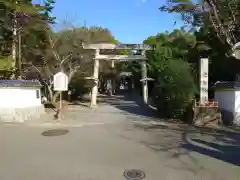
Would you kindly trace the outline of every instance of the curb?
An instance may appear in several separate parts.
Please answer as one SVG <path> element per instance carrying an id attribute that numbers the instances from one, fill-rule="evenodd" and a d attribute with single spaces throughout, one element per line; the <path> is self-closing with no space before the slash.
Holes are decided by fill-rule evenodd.
<path id="1" fill-rule="evenodd" d="M 13 123 L 9 124 L 7 123 L 2 125 L 7 126 L 18 126 L 33 127 L 80 127 L 87 126 L 102 125 L 106 123 L 82 123 L 70 124 L 70 123 L 68 124 L 64 123 L 66 124 L 62 123 L 28 123 L 30 124 L 24 123 Z"/>

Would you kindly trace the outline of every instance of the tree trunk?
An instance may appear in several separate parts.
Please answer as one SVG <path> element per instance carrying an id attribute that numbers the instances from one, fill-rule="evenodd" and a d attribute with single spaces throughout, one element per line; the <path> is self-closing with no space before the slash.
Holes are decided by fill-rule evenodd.
<path id="1" fill-rule="evenodd" d="M 53 96 L 53 92 L 51 88 L 51 86 L 47 85 L 46 85 L 49 93 L 48 96 L 48 100 L 49 98 L 52 102 Z"/>
<path id="2" fill-rule="evenodd" d="M 50 97 L 48 97 L 51 101 L 53 98 L 53 94 L 52 90 L 49 90 L 49 95 L 48 96 Z"/>
<path id="3" fill-rule="evenodd" d="M 57 99 L 60 95 L 60 91 L 56 91 L 53 96 L 52 98 L 52 102 L 55 107 L 56 105 L 56 101 Z"/>

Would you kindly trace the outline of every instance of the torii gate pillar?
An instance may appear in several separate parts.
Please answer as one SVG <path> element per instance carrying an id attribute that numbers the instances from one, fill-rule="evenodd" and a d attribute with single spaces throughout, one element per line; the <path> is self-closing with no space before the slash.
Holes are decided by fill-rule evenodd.
<path id="1" fill-rule="evenodd" d="M 98 49 L 96 49 L 94 61 L 94 66 L 93 73 L 94 83 L 92 88 L 91 99 L 91 107 L 93 107 L 97 105 L 97 100 L 98 88 L 98 84 L 99 68 L 99 60 L 95 58 L 98 57 L 100 50 Z"/>
<path id="2" fill-rule="evenodd" d="M 143 80 L 142 83 L 142 91 L 144 103 L 147 103 L 148 101 L 148 87 L 147 80 Z M 147 77 L 147 72 L 146 61 L 142 61 L 141 63 L 142 69 L 142 79 L 146 79 Z"/>
<path id="3" fill-rule="evenodd" d="M 146 103 L 147 105 L 148 99 L 148 87 L 147 80 L 143 80 L 142 83 L 142 91 L 144 103 Z M 142 62 L 141 60 L 141 65 L 142 79 L 147 79 L 147 67 L 146 62 L 144 59 Z M 143 51 L 142 54 L 145 58 L 145 51 Z"/>

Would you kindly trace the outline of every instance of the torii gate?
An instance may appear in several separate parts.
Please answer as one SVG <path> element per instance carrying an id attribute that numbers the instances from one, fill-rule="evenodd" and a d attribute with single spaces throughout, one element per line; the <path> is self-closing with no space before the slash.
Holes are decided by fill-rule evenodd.
<path id="1" fill-rule="evenodd" d="M 112 67 L 114 67 L 114 62 L 117 61 L 140 61 L 141 65 L 142 77 L 141 81 L 142 83 L 143 99 L 146 104 L 148 100 L 148 88 L 147 81 L 152 79 L 148 78 L 147 77 L 147 68 L 146 63 L 147 59 L 145 54 L 147 50 L 151 49 L 149 46 L 141 44 L 122 44 L 118 45 L 107 43 L 96 43 L 94 44 L 84 45 L 84 49 L 88 50 L 92 50 L 96 52 L 93 58 L 94 62 L 93 76 L 88 78 L 88 79 L 92 79 L 94 80 L 94 84 L 92 88 L 91 99 L 91 107 L 96 106 L 97 104 L 98 85 L 99 67 L 99 61 L 102 60 L 107 60 L 112 61 Z M 127 55 L 107 54 L 100 54 L 101 49 L 102 50 L 106 51 L 123 50 L 139 50 L 141 51 L 141 55 Z"/>

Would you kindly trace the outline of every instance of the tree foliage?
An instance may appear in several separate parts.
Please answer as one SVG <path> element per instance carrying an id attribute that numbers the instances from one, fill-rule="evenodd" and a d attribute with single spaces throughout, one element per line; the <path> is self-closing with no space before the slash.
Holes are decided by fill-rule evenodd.
<path id="1" fill-rule="evenodd" d="M 171 33 L 167 32 L 163 33 L 160 33 L 155 36 L 152 36 L 148 38 L 144 41 L 144 43 L 155 47 L 153 51 L 148 53 L 149 61 L 149 67 L 150 73 L 153 73 L 165 68 L 164 63 L 160 63 L 161 59 L 178 59 L 189 62 L 190 63 L 196 63 L 196 61 L 191 61 L 193 60 L 189 57 L 193 51 L 197 53 L 201 51 L 202 50 L 197 48 L 197 43 L 196 36 L 183 30 L 175 30 Z M 160 59 L 153 58 L 155 54 L 159 54 L 158 55 Z"/>
<path id="2" fill-rule="evenodd" d="M 159 109 L 167 108 L 170 102 L 173 112 L 178 106 L 174 103 L 181 104 L 184 108 L 187 101 L 180 98 L 179 94 L 187 99 L 187 94 L 193 97 L 194 84 L 198 85 L 199 58 L 204 57 L 208 57 L 210 61 L 209 72 L 209 84 L 210 90 L 213 83 L 220 80 L 235 80 L 235 74 L 240 72 L 238 71 L 239 62 L 231 56 L 233 45 L 239 41 L 239 7 L 240 0 L 231 0 L 227 1 L 223 0 L 200 0 L 196 1 L 190 0 L 169 0 L 166 4 L 160 7 L 160 10 L 171 13 L 177 13 L 181 15 L 182 19 L 185 23 L 181 30 L 175 30 L 171 33 L 167 32 L 152 36 L 151 36 L 143 42 L 150 45 L 154 48 L 151 52 L 148 52 L 150 75 L 157 79 L 156 84 L 158 88 L 157 94 L 159 95 L 159 101 L 156 99 L 162 105 L 158 105 Z M 183 90 L 187 93 L 184 95 L 173 90 L 177 89 L 186 88 L 189 90 Z M 178 74 L 185 78 L 178 79 Z M 183 79 L 188 82 L 187 84 L 183 84 Z M 167 77 L 172 77 L 165 80 L 165 73 Z M 163 100 L 167 105 L 165 106 L 162 104 Z M 168 112 L 168 110 L 166 109 L 161 112 Z M 186 76 L 191 76 L 195 81 L 188 77 Z M 180 99 L 174 101 L 174 98 Z M 167 97 L 168 102 L 165 101 Z"/>
<path id="3" fill-rule="evenodd" d="M 93 27 L 82 27 L 66 29 L 62 31 L 58 32 L 54 32 L 50 30 L 46 31 L 45 33 L 48 39 L 46 48 L 40 57 L 44 63 L 42 67 L 38 68 L 38 72 L 40 73 L 42 78 L 46 81 L 48 85 L 48 89 L 52 89 L 53 81 L 52 77 L 56 72 L 63 71 L 69 75 L 69 81 L 71 88 L 75 87 L 77 81 L 79 81 L 78 87 L 77 85 L 75 91 L 79 93 L 84 92 L 79 90 L 79 86 L 82 82 L 86 82 L 82 79 L 88 76 L 92 76 L 93 58 L 93 51 L 83 49 L 83 43 L 96 43 L 104 42 L 115 43 L 117 42 L 109 30 L 105 28 L 99 27 Z"/>
<path id="4" fill-rule="evenodd" d="M 195 96 L 196 92 L 196 84 L 195 84 L 191 69 L 188 63 L 184 61 L 177 59 L 171 59 L 169 60 L 165 60 L 164 65 L 166 67 L 159 71 L 156 80 L 156 86 L 154 90 L 156 92 L 154 100 L 159 111 L 164 117 L 177 118 L 181 117 L 185 113 L 187 108 L 192 102 Z M 161 58 L 157 56 L 156 58 Z"/>
<path id="5" fill-rule="evenodd" d="M 175 30 L 171 33 L 167 32 L 158 34 L 155 36 L 151 36 L 143 42 L 155 48 L 148 52 L 147 56 L 149 60 L 148 61 L 149 76 L 155 78 L 155 86 L 151 93 L 152 97 L 159 111 L 163 116 L 172 117 L 180 117 L 185 111 L 188 106 L 191 102 L 194 97 L 196 93 L 196 87 L 195 78 L 193 74 L 193 69 L 190 63 L 194 64 L 195 62 L 190 57 L 190 55 L 193 51 L 198 52 L 195 48 L 196 48 L 196 37 L 194 34 L 188 33 L 183 30 Z"/>
<path id="6" fill-rule="evenodd" d="M 38 4 L 32 4 L 32 0 L 0 0 L 0 11 L 1 9 L 0 17 L 1 21 L 0 32 L 1 32 L 0 37 L 1 55 L 2 59 L 0 64 L 2 72 L 11 70 L 13 73 L 20 72 L 21 68 L 22 60 L 29 62 L 29 56 L 33 60 L 35 60 L 35 55 L 42 54 L 44 49 L 46 48 L 46 44 L 45 29 L 49 27 L 48 23 L 51 23 L 54 18 L 47 15 L 52 9 L 48 6 L 53 4 L 54 1 L 49 0 L 42 6 Z M 10 64 L 8 62 L 9 67 L 6 67 L 5 59 L 13 60 Z"/>
<path id="7" fill-rule="evenodd" d="M 215 82 L 219 80 L 228 80 L 232 81 L 235 80 L 235 75 L 240 72 L 237 67 L 239 66 L 239 62 L 232 55 L 233 51 L 233 47 L 235 43 L 239 42 L 239 31 L 240 18 L 239 14 L 240 0 L 227 0 L 229 1 L 221 0 L 201 0 L 196 1 L 188 0 L 173 0 L 168 2 L 159 9 L 171 13 L 177 13 L 181 15 L 184 21 L 186 26 L 189 27 L 188 30 L 192 30 L 200 47 L 204 47 L 205 50 L 199 54 L 195 52 L 192 52 L 191 57 L 198 57 L 200 56 L 209 57 L 210 61 L 209 78 L 209 83 L 210 87 Z"/>
<path id="8" fill-rule="evenodd" d="M 231 53 L 231 49 L 233 45 L 239 41 L 239 30 L 240 26 L 239 25 L 240 21 L 239 10 L 240 0 L 217 0 L 219 1 L 213 0 L 200 0 L 196 1 L 190 0 L 169 0 L 167 4 L 160 7 L 160 10 L 169 12 L 170 13 L 178 13 L 182 15 L 182 19 L 194 30 L 201 28 L 207 29 L 207 30 L 213 37 L 217 37 L 219 42 L 225 45 L 228 50 L 227 53 Z"/>

